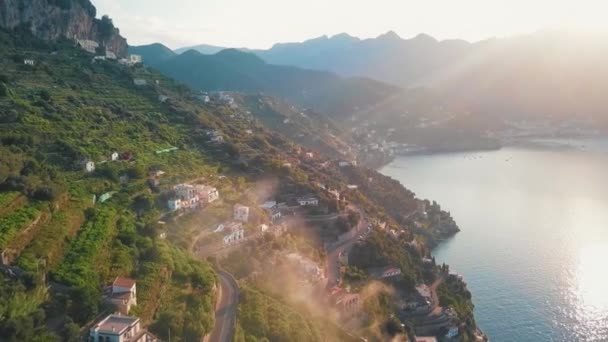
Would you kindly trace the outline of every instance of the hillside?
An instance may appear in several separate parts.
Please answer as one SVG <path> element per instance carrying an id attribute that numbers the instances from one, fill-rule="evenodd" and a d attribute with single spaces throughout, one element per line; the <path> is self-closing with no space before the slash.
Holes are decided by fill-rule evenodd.
<path id="1" fill-rule="evenodd" d="M 159 239 L 156 224 L 159 211 L 150 207 L 156 200 L 147 189 L 147 173 L 150 166 L 161 167 L 178 180 L 195 172 L 210 174 L 218 167 L 216 159 L 192 148 L 196 143 L 185 124 L 198 118 L 191 110 L 183 107 L 163 107 L 157 100 L 157 89 L 138 90 L 133 85 L 134 72 L 111 62 L 91 63 L 91 56 L 73 48 L 71 44 L 48 44 L 30 37 L 0 32 L 1 89 L 0 104 L 0 176 L 2 205 L 0 231 L 4 262 L 11 266 L 3 266 L 0 334 L 9 340 L 31 340 L 34 336 L 48 340 L 70 340 L 78 336 L 78 328 L 109 308 L 102 300 L 102 289 L 117 276 L 129 276 L 137 279 L 140 294 L 137 311 L 145 324 L 155 323 L 162 315 L 171 314 L 175 319 L 174 339 L 199 337 L 213 325 L 214 272 L 209 265 L 194 259 L 187 252 Z M 104 162 L 116 150 L 135 156 L 130 161 Z M 87 174 L 79 163 L 85 157 L 98 163 L 96 173 Z M 183 152 L 171 155 L 156 155 L 155 150 L 178 146 Z M 95 201 L 103 193 L 114 194 L 106 204 Z M 171 81 L 149 73 L 151 83 L 158 77 L 171 89 Z M 25 57 L 35 60 L 34 66 L 22 65 Z M 120 181 L 125 174 L 129 180 L 129 184 Z M 158 296 L 163 294 L 167 297 L 162 302 Z"/>
<path id="2" fill-rule="evenodd" d="M 404 276 L 411 282 L 426 282 L 443 274 L 439 266 L 422 264 L 436 242 L 459 231 L 451 216 L 437 205 L 424 202 L 395 181 L 372 170 L 349 165 L 345 167 L 324 153 L 347 147 L 348 137 L 331 136 L 341 129 L 312 111 L 302 111 L 280 100 L 257 95 L 234 94 L 238 107 L 219 101 L 201 102 L 200 93 L 141 65 L 128 66 L 109 59 L 96 59 L 67 40 L 42 40 L 22 31 L 0 31 L 0 249 L 2 253 L 0 304 L 0 337 L 17 341 L 80 341 L 92 324 L 118 308 L 108 302 L 108 287 L 116 277 L 129 277 L 137 283 L 137 303 L 128 313 L 140 318 L 143 326 L 165 341 L 199 340 L 213 328 L 217 284 L 216 266 L 232 270 L 246 297 L 239 303 L 237 338 L 287 340 L 297 328 L 303 338 L 315 340 L 350 340 L 346 322 L 299 305 L 267 285 L 259 275 L 266 255 L 279 262 L 284 254 L 297 251 L 320 262 L 341 238 L 355 244 L 357 235 L 372 227 L 384 242 L 370 247 L 380 256 L 413 244 L 419 247 L 399 253 Z M 215 203 L 170 211 L 169 203 L 180 183 L 214 187 L 221 197 Z M 217 225 L 230 219 L 237 204 L 251 207 L 251 219 L 244 224 L 245 242 L 224 245 Z M 361 312 L 380 325 L 390 321 L 393 306 L 383 305 L 372 295 L 374 306 Z M 360 336 L 395 336 L 394 330 L 379 329 L 367 319 L 352 329 Z M 276 223 L 258 204 L 273 198 L 282 203 L 284 219 Z M 471 336 L 476 329 L 470 305 L 462 313 L 462 335 Z M 318 150 L 312 151 L 292 141 L 291 137 L 305 145 L 316 143 L 296 134 L 312 133 L 319 130 Z M 279 118 L 289 119 L 294 128 L 269 130 Z M 315 297 L 332 311 L 333 298 L 323 291 Z M 318 205 L 300 206 L 298 198 L 314 196 Z M 227 64 L 242 57 L 229 51 L 220 55 Z M 246 60 L 247 68 L 266 65 L 254 56 Z M 384 257 L 375 260 L 375 267 L 394 260 Z M 404 295 L 414 294 L 412 287 L 403 287 Z M 270 232 L 260 232 L 264 224 Z M 401 287 L 400 280 L 390 286 Z"/>
<path id="3" fill-rule="evenodd" d="M 349 114 L 357 108 L 364 108 L 379 101 L 398 90 L 396 87 L 364 78 L 343 78 L 328 72 L 314 71 L 285 66 L 279 66 L 268 64 L 253 54 L 233 49 L 227 49 L 212 55 L 205 55 L 191 50 L 157 64 L 158 54 L 143 54 L 144 61 L 154 61 L 150 65 L 169 76 L 183 82 L 196 89 L 207 91 L 235 91 L 265 94 L 284 98 L 301 106 L 333 114 L 338 117 Z"/>

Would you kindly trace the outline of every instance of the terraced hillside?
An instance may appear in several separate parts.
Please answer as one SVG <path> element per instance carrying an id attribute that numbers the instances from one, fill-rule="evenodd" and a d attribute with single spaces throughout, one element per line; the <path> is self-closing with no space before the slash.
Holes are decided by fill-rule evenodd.
<path id="1" fill-rule="evenodd" d="M 74 48 L 69 41 L 50 45 L 23 34 L 0 32 L 0 245 L 4 262 L 0 296 L 0 336 L 9 340 L 69 340 L 79 337 L 80 329 L 110 308 L 101 300 L 103 287 L 117 276 L 129 276 L 139 281 L 141 294 L 136 310 L 141 312 L 145 323 L 155 325 L 159 317 L 174 316 L 173 340 L 200 338 L 213 324 L 214 272 L 207 263 L 196 260 L 187 252 L 157 238 L 156 222 L 163 207 L 155 204 L 158 196 L 150 192 L 147 173 L 152 166 L 167 171 L 167 182 L 199 175 L 214 175 L 227 157 L 222 149 L 210 148 L 196 130 L 215 127 L 216 118 L 193 103 L 176 101 L 162 104 L 157 98 L 160 92 L 179 98 L 184 90 L 169 80 L 141 69 L 122 66 L 113 61 L 92 61 L 92 56 Z M 86 173 L 80 162 L 85 159 L 96 162 L 96 172 Z M 132 84 L 135 77 L 149 80 L 150 87 L 138 88 Z M 161 154 L 155 151 L 177 146 L 176 152 Z M 112 194 L 112 198 L 103 204 L 98 200 L 102 194 Z M 113 151 L 121 152 L 121 160 L 111 161 Z M 152 290 L 166 284 L 170 290 L 158 293 Z M 177 310 L 185 305 L 197 305 L 193 310 Z M 24 65 L 24 59 L 32 59 L 35 65 Z M 135 210 L 140 203 L 149 206 L 141 210 Z M 172 294 L 159 300 L 164 293 Z"/>

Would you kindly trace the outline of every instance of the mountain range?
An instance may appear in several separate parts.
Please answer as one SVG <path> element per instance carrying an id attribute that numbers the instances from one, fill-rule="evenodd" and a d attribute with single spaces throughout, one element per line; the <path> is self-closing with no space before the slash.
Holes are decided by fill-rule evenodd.
<path id="1" fill-rule="evenodd" d="M 373 103 L 377 103 L 388 96 L 399 91 L 398 87 L 365 78 L 345 78 L 330 72 L 304 69 L 296 67 L 269 64 L 255 54 L 235 49 L 226 49 L 211 55 L 206 55 L 192 49 L 181 54 L 173 54 L 165 47 L 159 44 L 133 47 L 129 51 L 142 55 L 146 63 L 171 77 L 181 81 L 194 88 L 204 91 L 220 91 L 225 90 L 252 93 L 261 93 L 285 98 L 299 105 L 330 113 L 337 116 L 345 115 Z"/>
<path id="2" fill-rule="evenodd" d="M 506 118 L 572 118 L 605 121 L 607 109 L 600 91 L 608 86 L 608 69 L 604 60 L 608 53 L 606 36 L 556 31 L 540 31 L 535 33 L 472 43 L 462 40 L 438 40 L 426 34 L 420 34 L 410 39 L 403 39 L 392 31 L 371 39 L 361 39 L 345 34 L 324 36 L 299 43 L 280 43 L 267 50 L 247 50 L 260 58 L 257 63 L 267 62 L 267 70 L 291 70 L 291 84 L 302 84 L 301 79 L 321 72 L 330 73 L 343 78 L 362 77 L 379 81 L 375 83 L 366 81 L 361 93 L 366 101 L 346 106 L 338 116 L 349 116 L 355 112 L 385 106 L 386 97 L 365 97 L 374 87 L 381 86 L 384 90 L 375 92 L 386 95 L 388 84 L 404 89 L 420 87 L 432 89 L 436 99 L 447 106 L 475 114 L 479 117 L 491 116 L 499 120 Z M 315 104 L 319 101 L 301 101 L 307 89 L 299 88 L 296 96 L 283 88 L 283 83 L 277 95 L 299 100 L 301 104 Z M 268 86 L 255 86 L 250 83 L 248 87 L 234 87 L 235 90 L 254 90 L 268 91 Z M 395 100 L 395 92 L 388 92 L 396 106 L 408 101 L 407 94 L 396 93 L 404 99 Z M 319 108 L 334 116 L 333 105 Z M 361 91 L 360 87 L 350 87 L 354 91 Z M 223 86 L 233 86 L 234 84 L 218 83 Z M 329 94 L 324 86 L 320 91 Z M 174 77 L 181 79 L 179 74 L 173 73 Z M 297 73 L 293 67 L 301 68 Z M 247 74 L 240 72 L 245 79 Z M 369 115 L 382 115 L 376 112 Z"/>

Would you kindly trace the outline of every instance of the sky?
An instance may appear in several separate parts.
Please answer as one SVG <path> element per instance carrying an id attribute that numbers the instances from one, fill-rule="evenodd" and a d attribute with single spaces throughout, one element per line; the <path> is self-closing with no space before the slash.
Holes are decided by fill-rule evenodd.
<path id="1" fill-rule="evenodd" d="M 608 32 L 608 0 L 602 0 L 377 0 L 170 0 L 91 0 L 97 8 L 98 16 L 108 14 L 131 45 L 138 45 L 159 42 L 173 49 L 202 43 L 227 47 L 268 48 L 278 42 L 296 42 L 324 35 L 332 35 L 344 32 L 362 38 L 371 38 L 391 30 L 406 39 L 421 33 L 427 33 L 439 39 L 462 39 L 473 41 L 494 37 L 502 37 L 533 32 L 545 29 L 570 29 Z"/>

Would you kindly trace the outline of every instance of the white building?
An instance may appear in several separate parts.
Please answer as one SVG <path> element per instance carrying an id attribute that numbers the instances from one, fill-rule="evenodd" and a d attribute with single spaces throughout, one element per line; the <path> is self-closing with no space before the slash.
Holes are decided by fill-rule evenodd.
<path id="1" fill-rule="evenodd" d="M 269 228 L 269 226 L 265 224 L 261 224 L 259 227 L 261 232 L 263 233 L 267 231 Z"/>
<path id="2" fill-rule="evenodd" d="M 224 232 L 223 243 L 225 245 L 229 245 L 238 243 L 244 239 L 244 231 L 243 226 L 241 222 L 225 222 L 227 223 L 220 224 L 216 230 L 216 232 Z"/>
<path id="3" fill-rule="evenodd" d="M 129 64 L 133 65 L 136 64 L 144 62 L 141 55 L 134 54 L 130 54 L 129 57 Z"/>
<path id="4" fill-rule="evenodd" d="M 196 185 L 196 190 L 200 199 L 205 203 L 211 203 L 219 199 L 219 194 L 218 190 L 214 187 L 205 185 Z"/>
<path id="5" fill-rule="evenodd" d="M 196 98 L 201 101 L 205 103 L 209 103 L 211 100 L 209 96 L 205 94 L 199 94 L 201 95 L 197 95 Z"/>
<path id="6" fill-rule="evenodd" d="M 77 40 L 77 45 L 84 50 L 90 53 L 96 53 L 96 51 L 99 46 L 99 45 L 96 41 L 83 39 L 83 40 L 78 39 L 80 40 Z"/>
<path id="7" fill-rule="evenodd" d="M 169 97 L 165 95 L 159 95 L 158 100 L 159 98 L 159 101 L 163 103 L 169 99 Z"/>
<path id="8" fill-rule="evenodd" d="M 23 65 L 28 65 L 33 66 L 35 63 L 36 62 L 32 59 L 24 59 L 23 63 L 25 64 Z"/>
<path id="9" fill-rule="evenodd" d="M 120 313 L 124 314 L 128 314 L 131 307 L 137 304 L 136 282 L 132 279 L 127 278 L 117 277 L 112 285 L 112 290 L 110 299 L 113 304 L 116 305 Z"/>
<path id="10" fill-rule="evenodd" d="M 224 142 L 224 139 L 222 135 L 212 135 L 210 141 L 213 142 L 220 143 Z"/>
<path id="11" fill-rule="evenodd" d="M 239 204 L 235 204 L 234 208 L 233 209 L 233 219 L 237 221 L 246 222 L 248 221 L 249 214 L 250 208 L 246 206 Z"/>
<path id="12" fill-rule="evenodd" d="M 111 160 L 113 161 L 117 161 L 119 158 L 119 153 L 115 151 L 111 154 Z"/>
<path id="13" fill-rule="evenodd" d="M 306 158 L 311 159 L 315 158 L 314 157 L 314 154 L 312 152 L 308 152 L 305 154 Z"/>
<path id="14" fill-rule="evenodd" d="M 244 230 L 242 229 L 237 231 L 231 232 L 224 236 L 223 241 L 224 245 L 229 245 L 238 243 L 242 240 L 244 239 Z"/>
<path id="15" fill-rule="evenodd" d="M 301 197 L 297 200 L 300 206 L 318 206 L 319 202 L 319 199 L 313 196 L 304 196 L 306 197 Z"/>
<path id="16" fill-rule="evenodd" d="M 140 321 L 138 317 L 123 316 L 119 314 L 111 314 L 92 327 L 89 332 L 89 341 L 93 342 L 154 342 L 159 341 L 158 339 L 140 327 Z"/>
<path id="17" fill-rule="evenodd" d="M 145 86 L 147 85 L 147 81 L 144 79 L 134 79 L 133 81 L 136 86 Z"/>
<path id="18" fill-rule="evenodd" d="M 106 49 L 105 56 L 108 59 L 113 59 L 113 60 L 117 59 L 117 57 L 115 53 L 111 51 Z"/>
<path id="19" fill-rule="evenodd" d="M 279 209 L 275 208 L 271 209 L 269 209 L 269 213 L 271 217 L 271 222 L 274 223 L 279 220 L 282 216 L 281 212 Z"/>
<path id="20" fill-rule="evenodd" d="M 82 163 L 83 166 L 85 171 L 90 173 L 95 171 L 95 164 L 93 161 L 89 160 L 84 160 Z"/>

